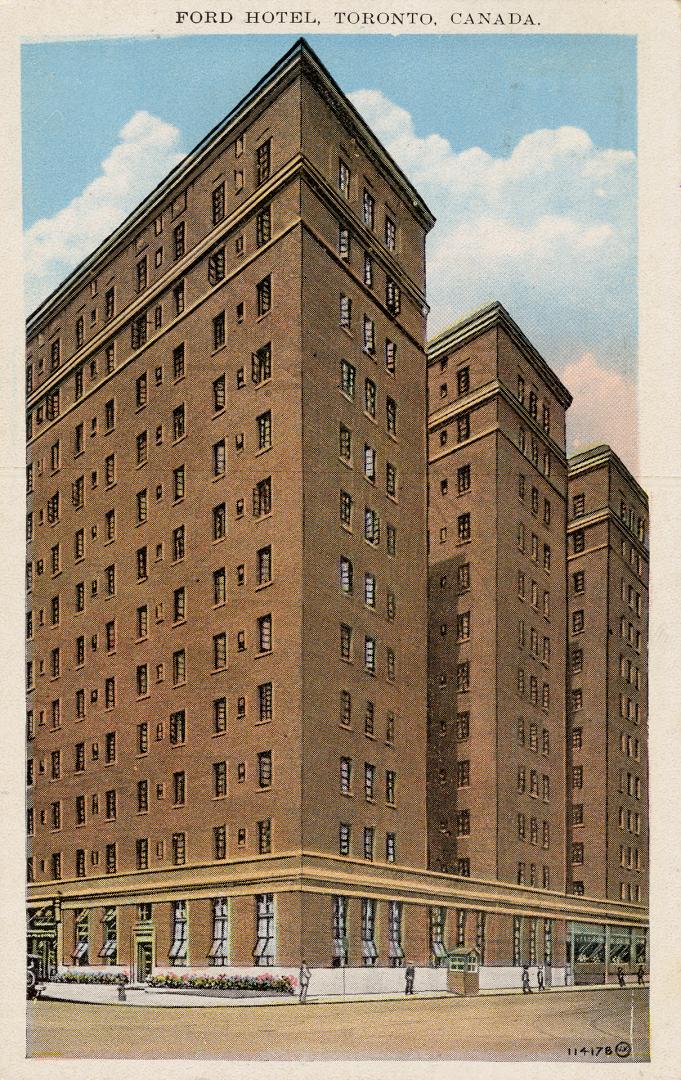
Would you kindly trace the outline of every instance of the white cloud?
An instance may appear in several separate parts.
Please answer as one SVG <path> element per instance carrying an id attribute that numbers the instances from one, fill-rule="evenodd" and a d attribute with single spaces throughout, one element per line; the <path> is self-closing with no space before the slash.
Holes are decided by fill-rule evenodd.
<path id="1" fill-rule="evenodd" d="M 442 135 L 417 136 L 410 114 L 377 91 L 361 90 L 351 95 L 353 102 L 428 203 L 438 219 L 428 241 L 428 295 L 431 306 L 430 333 L 434 333 L 467 311 L 492 299 L 500 299 L 531 337 L 540 326 L 544 338 L 535 342 L 551 364 L 562 363 L 585 349 L 598 347 L 599 336 L 617 336 L 621 364 L 632 367 L 631 343 L 635 335 L 635 155 L 629 151 L 596 148 L 587 132 L 573 127 L 534 131 L 522 137 L 507 157 L 494 157 L 477 146 L 457 153 Z"/>
<path id="2" fill-rule="evenodd" d="M 559 373 L 561 379 L 572 393 L 574 400 L 568 414 L 567 448 L 570 455 L 600 443 L 607 443 L 619 455 L 630 470 L 635 473 L 638 465 L 637 406 L 636 383 L 619 372 L 607 367 L 593 353 L 587 352 L 565 366 Z"/>
<path id="3" fill-rule="evenodd" d="M 119 140 L 102 164 L 100 174 L 93 180 L 65 207 L 52 217 L 38 220 L 26 231 L 24 243 L 27 306 L 30 311 L 87 255 L 93 250 L 148 193 L 184 155 L 181 149 L 181 133 L 176 127 L 144 111 L 137 111 L 119 132 Z"/>

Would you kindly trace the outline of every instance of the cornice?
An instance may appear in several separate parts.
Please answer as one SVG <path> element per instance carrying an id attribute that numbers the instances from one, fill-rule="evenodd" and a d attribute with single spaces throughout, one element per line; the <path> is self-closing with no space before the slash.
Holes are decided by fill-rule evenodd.
<path id="1" fill-rule="evenodd" d="M 337 197 L 328 182 L 301 153 L 287 162 L 268 182 L 260 187 L 183 257 L 170 265 L 166 271 L 107 322 L 102 324 L 98 332 L 55 371 L 50 374 L 28 397 L 26 405 L 28 412 L 49 393 L 70 377 L 74 370 L 102 351 L 109 340 L 145 311 L 207 254 L 217 247 L 248 218 L 253 216 L 286 185 L 300 179 L 308 182 L 338 216 L 350 219 L 355 236 L 361 236 L 361 241 L 423 314 L 425 307 L 425 297 L 390 254 L 382 249 L 375 235 L 365 228 L 345 201 Z M 284 229 L 278 232 L 264 245 L 245 258 L 216 286 L 210 286 L 202 297 L 182 314 L 164 325 L 162 332 L 166 331 L 218 289 L 233 279 L 297 225 L 302 223 L 308 232 L 332 254 L 353 279 L 384 312 L 391 321 L 398 321 L 390 314 L 378 295 L 364 284 L 362 280 L 313 229 L 298 216 Z M 31 441 L 35 440 L 61 418 L 62 414 L 54 421 L 44 423 Z M 139 355 L 144 350 L 138 349 L 117 366 L 112 376 L 122 368 L 130 357 Z M 424 347 L 400 324 L 402 330 L 421 351 Z M 95 389 L 100 388 L 104 380 L 100 380 Z M 148 343 L 160 337 L 157 333 Z"/>
<path id="2" fill-rule="evenodd" d="M 435 431 L 461 414 L 483 405 L 496 396 L 501 396 L 528 429 L 548 447 L 563 466 L 567 468 L 567 459 L 564 451 L 522 407 L 506 385 L 496 378 L 468 394 L 429 414 L 428 419 L 428 431 Z"/>
<path id="3" fill-rule="evenodd" d="M 572 456 L 568 459 L 569 479 L 595 469 L 612 466 L 619 472 L 621 477 L 631 488 L 647 509 L 649 504 L 648 495 L 624 464 L 619 456 L 606 444 L 601 444 L 581 453 Z"/>
<path id="4" fill-rule="evenodd" d="M 525 358 L 533 367 L 550 388 L 562 406 L 567 409 L 572 402 L 572 395 L 549 366 L 499 301 L 495 301 L 474 311 L 440 333 L 429 342 L 428 349 L 429 366 L 446 353 L 458 348 L 493 328 L 501 326 Z"/>
<path id="5" fill-rule="evenodd" d="M 619 516 L 611 506 L 605 506 L 582 516 L 569 520 L 567 524 L 567 533 L 571 534 L 579 530 L 590 526 L 609 521 L 615 524 L 627 541 L 633 544 L 636 549 L 646 561 L 649 561 L 649 551 L 635 534 L 624 524 Z M 578 557 L 582 553 L 576 553 Z"/>
<path id="6" fill-rule="evenodd" d="M 435 219 L 408 179 L 381 145 L 311 48 L 302 38 L 257 82 L 253 88 L 138 205 L 123 221 L 27 318 L 27 336 L 31 337 L 65 305 L 71 297 L 109 261 L 117 250 L 131 242 L 146 220 L 154 216 L 173 196 L 186 187 L 222 144 L 234 136 L 250 115 L 252 120 L 297 77 L 303 74 L 311 80 L 340 114 L 379 169 L 400 191 L 405 203 L 424 228 L 431 229 Z"/>
<path id="7" fill-rule="evenodd" d="M 57 902 L 62 908 L 115 902 L 138 903 L 150 896 L 157 902 L 178 898 L 197 899 L 216 895 L 234 896 L 249 895 L 256 891 L 324 893 L 381 899 L 399 899 L 410 904 L 461 906 L 502 914 L 526 914 L 585 922 L 606 922 L 640 926 L 647 926 L 647 911 L 643 907 L 613 900 L 565 895 L 556 891 L 536 890 L 509 883 L 457 877 L 435 871 L 421 870 L 398 865 L 378 865 L 312 851 L 303 851 L 263 857 L 153 871 L 141 871 L 83 879 L 71 879 L 28 887 L 29 906 L 33 907 Z"/>

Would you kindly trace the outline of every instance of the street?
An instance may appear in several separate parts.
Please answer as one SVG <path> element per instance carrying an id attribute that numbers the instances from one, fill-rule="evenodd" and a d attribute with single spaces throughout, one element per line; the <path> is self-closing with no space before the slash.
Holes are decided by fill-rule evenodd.
<path id="1" fill-rule="evenodd" d="M 648 1024 L 648 990 L 627 988 L 544 994 L 410 1000 L 231 1008 L 157 1008 L 93 1005 L 39 1000 L 28 1004 L 28 1056 L 56 1058 L 174 1058 L 244 1060 L 324 1060 L 407 1059 L 647 1061 L 649 1057 Z M 632 998 L 634 1003 L 633 1055 L 628 1052 Z"/>

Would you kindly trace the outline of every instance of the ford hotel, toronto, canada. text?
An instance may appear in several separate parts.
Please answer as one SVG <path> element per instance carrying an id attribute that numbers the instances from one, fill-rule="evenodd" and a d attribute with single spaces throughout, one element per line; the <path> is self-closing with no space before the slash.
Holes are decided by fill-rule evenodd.
<path id="1" fill-rule="evenodd" d="M 319 991 L 403 988 L 403 964 L 415 964 L 419 989 L 446 987 L 448 953 L 475 950 L 481 987 L 519 985 L 521 963 L 544 965 L 547 981 L 598 982 L 647 962 L 647 496 L 607 445 L 566 458 L 565 418 L 572 396 L 499 302 L 477 310 L 426 344 L 425 238 L 435 219 L 306 43 L 301 40 L 28 319 L 27 695 L 28 948 L 41 957 L 41 974 L 72 969 L 124 971 L 135 981 L 159 972 L 270 971 L 295 974 L 305 957 Z"/>

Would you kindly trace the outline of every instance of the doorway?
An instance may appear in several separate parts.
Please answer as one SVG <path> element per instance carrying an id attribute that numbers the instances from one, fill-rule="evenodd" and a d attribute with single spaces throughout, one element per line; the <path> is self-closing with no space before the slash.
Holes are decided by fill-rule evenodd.
<path id="1" fill-rule="evenodd" d="M 151 941 L 143 941 L 137 940 L 135 980 L 138 983 L 143 983 L 152 974 L 153 964 L 153 947 Z"/>

